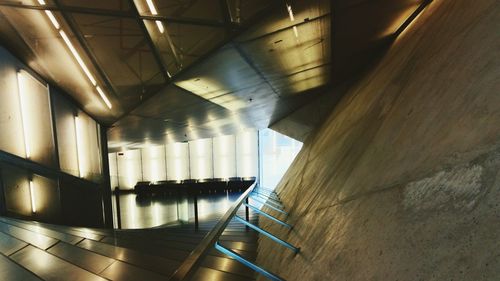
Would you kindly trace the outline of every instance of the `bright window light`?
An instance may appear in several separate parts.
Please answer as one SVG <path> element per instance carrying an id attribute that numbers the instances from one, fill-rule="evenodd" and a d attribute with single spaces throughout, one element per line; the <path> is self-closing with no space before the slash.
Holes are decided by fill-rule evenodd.
<path id="1" fill-rule="evenodd" d="M 38 0 L 38 3 L 41 5 L 46 5 L 46 2 L 43 0 Z"/>
<path id="2" fill-rule="evenodd" d="M 162 33 L 163 35 L 164 31 L 164 27 L 162 23 L 163 22 L 156 20 L 158 21 L 155 21 L 158 28 L 161 34 Z"/>
<path id="3" fill-rule="evenodd" d="M 48 10 L 45 11 L 45 12 L 47 16 L 53 25 L 58 31 L 60 27 L 60 25 L 57 20 L 54 16 L 52 12 Z"/>
<path id="4" fill-rule="evenodd" d="M 83 161 L 82 156 L 83 150 L 81 136 L 82 129 L 81 122 L 78 116 L 75 116 L 74 121 L 75 119 L 75 136 L 77 148 L 77 159 L 79 171 L 79 176 L 82 177 L 83 175 Z"/>
<path id="5" fill-rule="evenodd" d="M 293 22 L 294 20 L 294 16 L 291 5 L 287 5 L 287 10 L 291 21 Z"/>
<path id="6" fill-rule="evenodd" d="M 96 87 L 96 88 L 99 94 L 109 109 L 113 108 L 112 107 L 112 105 L 107 97 L 99 86 Z"/>
<path id="7" fill-rule="evenodd" d="M 36 206 L 35 201 L 36 201 L 34 189 L 34 185 L 32 180 L 29 181 L 30 196 L 31 200 L 31 204 L 32 212 L 35 213 L 36 213 Z"/>
<path id="8" fill-rule="evenodd" d="M 92 84 L 92 85 L 96 86 L 97 84 L 95 79 L 83 61 L 64 31 L 60 30 L 59 32 L 61 36 L 80 66 Z"/>
<path id="9" fill-rule="evenodd" d="M 26 96 L 25 80 L 26 78 L 24 72 L 21 71 L 17 73 L 18 84 L 19 96 L 21 111 L 21 116 L 23 129 L 25 149 L 26 158 L 28 158 L 29 159 L 31 155 L 29 143 L 30 140 L 28 124 L 28 117 L 29 111 L 27 110 L 25 102 L 26 102 Z"/>

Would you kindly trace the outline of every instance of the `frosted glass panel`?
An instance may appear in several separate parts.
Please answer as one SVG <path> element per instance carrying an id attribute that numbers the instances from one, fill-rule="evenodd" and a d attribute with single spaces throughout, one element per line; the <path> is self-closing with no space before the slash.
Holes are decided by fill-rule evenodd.
<path id="1" fill-rule="evenodd" d="M 190 162 L 191 179 L 200 179 L 213 178 L 212 152 L 212 139 L 202 139 L 198 140 L 189 142 Z"/>
<path id="2" fill-rule="evenodd" d="M 54 167 L 56 163 L 55 149 L 53 136 L 51 112 L 49 98 L 48 90 L 46 86 L 37 80 L 28 73 L 24 71 L 19 71 L 18 76 L 19 99 L 21 111 L 23 132 L 25 144 L 25 156 L 30 159 L 43 164 Z"/>
<path id="3" fill-rule="evenodd" d="M 121 152 L 117 154 L 118 164 L 119 184 L 121 189 L 132 189 L 138 181 L 142 181 L 141 168 L 141 155 L 140 150 L 131 150 L 129 151 Z"/>
<path id="4" fill-rule="evenodd" d="M 240 177 L 258 177 L 258 136 L 256 130 L 248 130 L 241 133 L 236 136 L 237 166 L 237 175 Z"/>
<path id="5" fill-rule="evenodd" d="M 232 135 L 217 137 L 213 139 L 214 175 L 215 178 L 228 178 L 236 176 L 236 160 L 235 139 L 236 138 Z"/>
<path id="6" fill-rule="evenodd" d="M 181 180 L 189 178 L 189 158 L 188 143 L 171 143 L 166 145 L 167 153 L 166 151 L 167 163 L 167 175 L 168 180 Z"/>
<path id="7" fill-rule="evenodd" d="M 142 158 L 143 180 L 146 181 L 156 182 L 157 181 L 166 180 L 166 167 L 165 146 L 153 146 L 146 148 L 142 149 Z"/>
<path id="8" fill-rule="evenodd" d="M 0 131 L 2 135 L 0 138 L 0 150 L 2 150 L 17 155 L 21 157 L 25 157 L 25 151 L 21 117 L 16 69 L 16 65 L 18 62 L 14 60 L 10 54 L 2 48 L 0 48 Z"/>
<path id="9" fill-rule="evenodd" d="M 118 176 L 117 157 L 117 153 L 111 153 L 108 155 L 109 167 L 110 177 L 110 181 L 111 189 L 113 190 L 116 188 L 115 187 L 119 186 L 118 180 Z"/>
<path id="10" fill-rule="evenodd" d="M 74 118 L 76 109 L 73 105 L 64 98 L 58 95 L 57 95 L 52 88 L 51 93 L 53 96 L 55 117 L 56 121 L 56 129 L 58 142 L 59 158 L 60 166 L 61 170 L 75 176 L 79 176 L 79 172 L 77 150 L 77 146 L 75 134 L 75 122 Z"/>

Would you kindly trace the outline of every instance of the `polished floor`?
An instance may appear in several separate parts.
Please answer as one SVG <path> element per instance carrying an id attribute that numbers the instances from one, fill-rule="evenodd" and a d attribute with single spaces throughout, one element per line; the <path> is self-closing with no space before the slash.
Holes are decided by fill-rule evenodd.
<path id="1" fill-rule="evenodd" d="M 121 229 L 132 229 L 156 227 L 168 224 L 185 223 L 194 220 L 194 199 L 185 195 L 168 194 L 139 196 L 133 193 L 119 194 L 119 198 L 121 225 Z M 202 194 L 198 195 L 198 216 L 200 223 L 214 216 L 222 214 L 226 212 L 234 201 L 240 196 L 241 192 L 218 192 L 220 193 Z M 116 202 L 116 195 L 113 195 L 113 201 L 115 217 L 117 213 Z"/>

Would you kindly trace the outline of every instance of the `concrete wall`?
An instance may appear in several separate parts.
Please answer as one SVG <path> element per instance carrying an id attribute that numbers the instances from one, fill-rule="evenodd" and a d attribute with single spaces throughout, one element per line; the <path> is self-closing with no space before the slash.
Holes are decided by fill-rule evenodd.
<path id="1" fill-rule="evenodd" d="M 266 238 L 260 237 L 258 263 L 288 280 L 500 280 L 500 113 L 500 2 L 493 0 L 437 0 L 430 4 L 397 40 L 379 64 L 347 93 L 320 128 L 309 136 L 302 150 L 277 188 L 287 209 L 291 211 L 289 221 L 295 226 L 291 232 L 264 219 L 259 222 L 266 229 L 302 248 L 297 256 Z"/>

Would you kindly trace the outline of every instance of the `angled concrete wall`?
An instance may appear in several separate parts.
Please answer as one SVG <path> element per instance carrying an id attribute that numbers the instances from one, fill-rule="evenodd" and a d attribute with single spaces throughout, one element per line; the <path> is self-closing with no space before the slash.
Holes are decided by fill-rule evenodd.
<path id="1" fill-rule="evenodd" d="M 297 255 L 265 238 L 260 237 L 258 263 L 289 280 L 500 280 L 500 35 L 500 3 L 495 0 L 435 0 L 396 41 L 376 68 L 349 91 L 320 128 L 309 136 L 302 150 L 278 187 L 283 202 L 291 212 L 289 220 L 296 227 L 289 231 L 263 219 L 259 222 L 264 228 L 301 247 L 302 251 Z"/>

